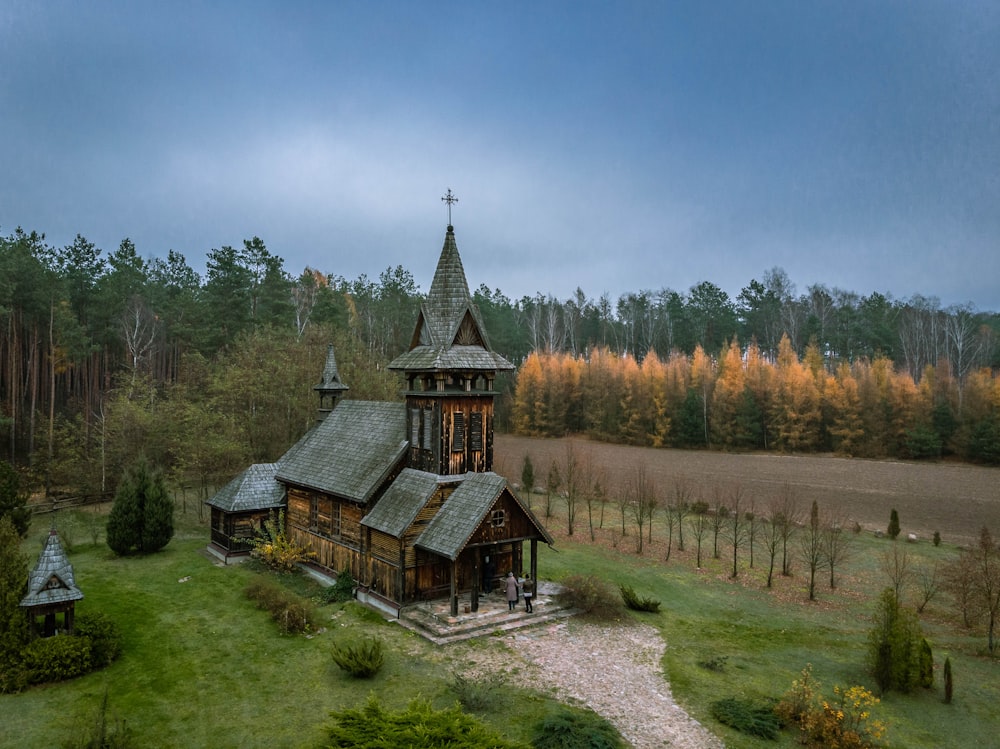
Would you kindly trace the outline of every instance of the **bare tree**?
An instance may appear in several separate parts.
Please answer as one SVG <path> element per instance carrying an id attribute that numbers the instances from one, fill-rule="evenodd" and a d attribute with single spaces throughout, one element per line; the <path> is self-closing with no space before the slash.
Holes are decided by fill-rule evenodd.
<path id="1" fill-rule="evenodd" d="M 829 584 L 831 589 L 836 588 L 836 570 L 850 557 L 852 536 L 848 530 L 848 522 L 845 518 L 831 517 L 824 524 L 822 534 L 822 545 L 823 559 L 829 571 Z"/>
<path id="2" fill-rule="evenodd" d="M 591 541 L 595 541 L 595 534 L 594 515 L 595 503 L 600 505 L 601 509 L 601 525 L 603 528 L 603 511 L 606 504 L 606 496 L 602 480 L 602 471 L 595 476 L 592 474 L 593 469 L 589 466 L 587 470 L 590 477 L 587 482 L 585 491 L 583 497 L 587 509 L 588 525 Z"/>
<path id="3" fill-rule="evenodd" d="M 801 512 L 795 491 L 786 483 L 782 489 L 776 505 L 772 506 L 771 520 L 777 527 L 780 538 L 780 544 L 782 560 L 781 575 L 786 576 L 791 576 L 791 562 L 792 556 L 789 552 L 789 543 L 800 522 Z"/>
<path id="4" fill-rule="evenodd" d="M 713 558 L 720 559 L 719 544 L 719 538 L 728 514 L 728 509 L 723 498 L 721 490 L 717 485 L 714 489 L 714 497 L 711 518 L 711 527 L 713 535 Z"/>
<path id="5" fill-rule="evenodd" d="M 931 600 L 935 597 L 941 588 L 942 578 L 939 565 L 936 562 L 929 565 L 921 565 L 917 567 L 915 573 L 920 593 L 920 602 L 917 607 L 917 612 L 922 613 Z"/>
<path id="6" fill-rule="evenodd" d="M 768 570 L 766 587 L 771 588 L 773 583 L 773 575 L 777 557 L 781 544 L 781 526 L 777 519 L 780 515 L 775 506 L 776 502 L 772 501 L 767 518 L 761 523 L 762 536 L 764 547 L 768 555 Z"/>
<path id="7" fill-rule="evenodd" d="M 902 602 L 902 592 L 910 578 L 910 561 L 908 553 L 905 547 L 897 543 L 892 543 L 891 548 L 883 551 L 879 556 L 880 568 L 890 580 L 897 601 Z"/>
<path id="8" fill-rule="evenodd" d="M 740 548 L 746 544 L 748 537 L 748 529 L 745 515 L 747 499 L 743 488 L 737 485 L 732 489 L 730 502 L 726 519 L 725 530 L 726 537 L 729 542 L 732 554 L 732 561 L 731 578 L 736 578 L 738 574 L 738 556 Z"/>
<path id="9" fill-rule="evenodd" d="M 552 517 L 552 511 L 553 495 L 558 496 L 560 490 L 562 485 L 562 479 L 559 466 L 557 462 L 553 460 L 550 465 L 547 477 L 545 513 L 545 519 Z"/>
<path id="10" fill-rule="evenodd" d="M 691 525 L 691 531 L 696 543 L 696 564 L 697 568 L 701 568 L 702 564 L 702 554 L 703 542 L 709 530 L 711 522 L 709 514 L 709 507 L 707 503 L 703 501 L 697 501 L 692 504 Z"/>
<path id="11" fill-rule="evenodd" d="M 629 484 L 626 494 L 630 495 L 630 508 L 637 527 L 637 553 L 642 555 L 644 547 L 644 532 L 647 522 L 651 524 L 654 511 L 658 503 L 655 485 L 649 477 L 644 463 L 639 463 L 636 467 L 634 479 Z"/>
<path id="12" fill-rule="evenodd" d="M 809 522 L 804 528 L 800 541 L 800 549 L 803 560 L 809 572 L 808 592 L 810 601 L 815 600 L 816 579 L 817 571 L 823 562 L 824 556 L 822 527 L 819 512 L 818 503 L 814 500 L 811 506 Z"/>
<path id="13" fill-rule="evenodd" d="M 581 465 L 576 454 L 573 440 L 567 440 L 565 444 L 564 466 L 562 474 L 565 484 L 564 498 L 566 506 L 567 524 L 567 536 L 574 536 L 577 505 L 581 492 L 585 491 L 585 478 L 582 474 Z"/>
<path id="14" fill-rule="evenodd" d="M 670 508 L 675 518 L 678 531 L 678 551 L 685 551 L 684 536 L 683 531 L 685 519 L 691 511 L 691 502 L 692 492 L 691 485 L 687 478 L 682 475 L 677 475 L 674 481 L 674 495 Z"/>
<path id="15" fill-rule="evenodd" d="M 943 583 L 962 615 L 963 623 L 966 628 L 971 628 L 982 616 L 982 605 L 977 593 L 975 582 L 977 566 L 973 553 L 966 551 L 944 569 L 943 576 Z"/>
<path id="16" fill-rule="evenodd" d="M 982 527 L 979 544 L 973 551 L 977 563 L 974 589 L 979 597 L 988 623 L 988 651 L 993 654 L 997 648 L 995 632 L 998 618 L 1000 618 L 1000 552 L 987 527 Z"/>

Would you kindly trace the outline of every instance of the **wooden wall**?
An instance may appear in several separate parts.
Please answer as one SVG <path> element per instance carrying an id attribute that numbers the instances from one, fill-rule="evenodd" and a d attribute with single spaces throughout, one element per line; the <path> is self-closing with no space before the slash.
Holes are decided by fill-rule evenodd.
<path id="1" fill-rule="evenodd" d="M 409 466 L 441 475 L 459 475 L 468 472 L 486 472 L 492 470 L 493 454 L 493 423 L 494 417 L 493 396 L 449 392 L 445 395 L 412 394 L 407 397 L 407 436 L 410 441 Z M 434 420 L 429 429 L 425 424 L 429 419 Z M 419 438 L 419 444 L 414 444 L 414 437 Z M 417 418 L 421 424 L 414 424 Z"/>

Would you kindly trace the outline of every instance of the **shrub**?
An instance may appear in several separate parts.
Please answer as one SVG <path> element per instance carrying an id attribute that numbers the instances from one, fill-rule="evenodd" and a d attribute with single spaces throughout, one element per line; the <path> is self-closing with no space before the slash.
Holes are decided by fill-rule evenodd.
<path id="1" fill-rule="evenodd" d="M 598 619 L 613 619 L 621 615 L 622 610 L 621 599 L 607 582 L 593 575 L 586 576 L 574 575 L 563 581 L 563 589 L 558 595 L 560 602 L 565 606 L 577 609 L 585 615 Z"/>
<path id="2" fill-rule="evenodd" d="M 724 671 L 728 656 L 722 655 L 717 655 L 706 659 L 698 661 L 698 665 L 708 670 L 720 673 Z"/>
<path id="3" fill-rule="evenodd" d="M 922 644 L 923 639 L 919 622 L 915 614 L 899 604 L 893 589 L 888 588 L 883 591 L 873 616 L 874 626 L 870 632 L 867 660 L 869 669 L 881 692 L 894 690 L 905 693 L 922 684 L 923 677 Z"/>
<path id="4" fill-rule="evenodd" d="M 773 705 L 755 703 L 749 700 L 740 699 L 732 697 L 713 702 L 710 707 L 712 716 L 721 723 L 730 727 L 742 733 L 761 738 L 772 740 L 777 738 L 780 728 L 780 723 Z"/>
<path id="5" fill-rule="evenodd" d="M 891 509 L 889 525 L 887 529 L 887 534 L 891 539 L 895 540 L 898 536 L 900 532 L 900 525 L 898 513 L 896 509 Z"/>
<path id="6" fill-rule="evenodd" d="M 94 669 L 109 665 L 120 655 L 122 647 L 122 640 L 120 632 L 114 622 L 101 612 L 87 612 L 77 616 L 74 623 L 74 634 L 80 636 L 89 638 L 91 645 L 91 662 Z"/>
<path id="7" fill-rule="evenodd" d="M 864 687 L 854 686 L 845 690 L 838 686 L 834 688 L 834 698 L 831 702 L 822 697 L 819 683 L 812 679 L 811 665 L 807 665 L 800 680 L 794 681 L 791 688 L 774 708 L 775 713 L 785 725 L 797 724 L 799 731 L 799 743 L 805 746 L 818 748 L 837 747 L 844 749 L 875 749 L 882 745 L 887 729 L 884 722 L 873 717 L 874 710 L 881 701 Z"/>
<path id="8" fill-rule="evenodd" d="M 281 572 L 291 572 L 299 565 L 315 555 L 307 546 L 298 544 L 286 533 L 285 515 L 283 510 L 277 513 L 272 512 L 268 520 L 264 521 L 261 536 L 250 540 L 251 550 L 251 555 L 273 570 Z"/>
<path id="9" fill-rule="evenodd" d="M 384 749 L 388 747 L 406 747 L 410 749 L 437 749 L 442 746 L 451 749 L 516 749 L 519 745 L 507 740 L 475 718 L 464 713 L 457 706 L 435 711 L 427 702 L 413 701 L 405 711 L 395 713 L 387 711 L 373 694 L 363 707 L 332 712 L 333 724 L 328 727 L 321 746 L 357 749 Z"/>
<path id="10" fill-rule="evenodd" d="M 23 652 L 23 660 L 29 683 L 34 684 L 59 681 L 75 678 L 91 671 L 91 641 L 86 637 L 59 635 L 52 637 L 35 639 L 26 646 Z"/>
<path id="11" fill-rule="evenodd" d="M 935 531 L 933 535 L 933 544 L 935 547 L 939 547 L 941 543 L 941 536 L 939 531 Z"/>
<path id="12" fill-rule="evenodd" d="M 605 719 L 591 711 L 561 706 L 544 718 L 533 728 L 532 745 L 536 749 L 619 749 L 626 745 L 616 728 Z"/>
<path id="13" fill-rule="evenodd" d="M 258 578 L 247 585 L 245 593 L 249 599 L 255 601 L 259 609 L 268 611 L 271 617 L 285 634 L 299 634 L 310 631 L 313 627 L 314 609 L 310 603 L 263 578 Z"/>
<path id="14" fill-rule="evenodd" d="M 455 671 L 449 688 L 455 693 L 459 702 L 466 711 L 478 713 L 489 713 L 501 709 L 507 682 L 508 675 L 504 672 L 495 672 L 484 675 L 466 675 L 461 672 Z"/>
<path id="15" fill-rule="evenodd" d="M 627 608 L 637 611 L 655 613 L 659 612 L 660 602 L 661 601 L 646 597 L 639 597 L 631 586 L 622 584 L 619 589 L 622 599 Z"/>
<path id="16" fill-rule="evenodd" d="M 953 678 L 950 657 L 945 659 L 944 670 L 944 692 L 945 690 L 944 700 L 945 704 L 951 704 L 953 697 Z"/>
<path id="17" fill-rule="evenodd" d="M 335 663 L 343 670 L 356 678 L 369 678 L 375 675 L 383 665 L 384 659 L 384 646 L 380 639 L 372 637 L 342 644 L 335 642 L 332 652 L 332 657 Z"/>
<path id="18" fill-rule="evenodd" d="M 349 570 L 345 569 L 338 574 L 334 584 L 324 589 L 320 595 L 320 598 L 323 603 L 339 603 L 348 601 L 354 599 L 354 590 L 356 583 Z"/>

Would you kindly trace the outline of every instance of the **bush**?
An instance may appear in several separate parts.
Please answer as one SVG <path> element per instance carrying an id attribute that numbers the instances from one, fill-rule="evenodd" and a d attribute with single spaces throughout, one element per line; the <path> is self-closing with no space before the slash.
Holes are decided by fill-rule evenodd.
<path id="1" fill-rule="evenodd" d="M 645 597 L 639 597 L 631 586 L 622 584 L 619 589 L 622 599 L 627 608 L 637 611 L 655 613 L 659 612 L 660 601 Z"/>
<path id="2" fill-rule="evenodd" d="M 626 745 L 616 728 L 605 719 L 591 711 L 560 706 L 536 725 L 533 732 L 532 745 L 536 749 L 620 749 Z"/>
<path id="3" fill-rule="evenodd" d="M 117 626 L 105 614 L 98 612 L 91 612 L 78 615 L 75 620 L 74 627 L 74 635 L 90 638 L 91 646 L 91 660 L 93 668 L 97 669 L 109 665 L 120 655 L 122 647 L 122 638 Z"/>
<path id="4" fill-rule="evenodd" d="M 845 689 L 834 687 L 834 700 L 827 700 L 821 695 L 819 683 L 812 679 L 811 664 L 802 670 L 802 679 L 794 681 L 791 688 L 774 708 L 775 714 L 784 725 L 797 725 L 799 730 L 799 743 L 805 746 L 818 748 L 837 747 L 844 749 L 875 749 L 881 746 L 887 730 L 886 723 L 873 717 L 880 700 L 864 687 L 856 686 Z"/>
<path id="5" fill-rule="evenodd" d="M 325 730 L 326 735 L 320 746 L 356 749 L 384 749 L 388 747 L 406 747 L 410 749 L 437 749 L 441 747 L 452 749 L 516 749 L 519 745 L 507 740 L 475 718 L 466 714 L 457 706 L 438 711 L 425 702 L 413 701 L 405 711 L 397 713 L 387 711 L 373 694 L 363 707 L 332 712 L 333 724 Z"/>
<path id="6" fill-rule="evenodd" d="M 878 687 L 883 693 L 891 689 L 907 694 L 926 680 L 925 672 L 927 668 L 924 659 L 928 656 L 922 645 L 923 639 L 920 625 L 915 613 L 899 605 L 894 589 L 886 588 L 880 598 L 873 619 L 874 625 L 869 634 L 867 665 Z"/>
<path id="7" fill-rule="evenodd" d="M 72 679 L 87 673 L 91 670 L 91 643 L 89 638 L 76 636 L 59 635 L 52 637 L 35 639 L 26 646 L 23 652 L 23 660 L 29 683 L 36 684 Z"/>
<path id="8" fill-rule="evenodd" d="M 772 704 L 760 704 L 747 700 L 735 698 L 728 698 L 711 703 L 710 708 L 712 716 L 721 723 L 743 733 L 753 736 L 770 740 L 776 739 L 780 729 L 780 722 Z"/>
<path id="9" fill-rule="evenodd" d="M 343 670 L 356 678 L 369 678 L 375 675 L 383 665 L 384 659 L 384 647 L 381 639 L 370 637 L 362 640 L 344 643 L 345 644 L 335 643 L 332 652 L 332 657 L 335 663 Z"/>
<path id="10" fill-rule="evenodd" d="M 339 603 L 353 600 L 354 596 L 354 590 L 356 583 L 349 570 L 345 569 L 338 574 L 334 584 L 324 589 L 320 595 L 320 600 L 324 603 Z"/>
<path id="11" fill-rule="evenodd" d="M 264 521 L 261 536 L 250 540 L 251 550 L 251 555 L 273 570 L 280 572 L 291 572 L 299 565 L 315 555 L 307 546 L 297 544 L 286 532 L 285 514 L 283 510 L 277 513 L 272 512 L 268 520 Z"/>
<path id="12" fill-rule="evenodd" d="M 562 605 L 577 609 L 585 615 L 597 619 L 614 619 L 620 616 L 622 612 L 621 598 L 606 581 L 592 575 L 588 576 L 574 575 L 563 581 L 563 590 L 557 595 Z"/>
<path id="13" fill-rule="evenodd" d="M 453 675 L 452 681 L 449 687 L 456 695 L 459 702 L 466 711 L 477 713 L 488 713 L 500 710 L 505 699 L 504 693 L 506 688 L 508 675 L 504 672 L 495 672 L 485 675 L 472 675 L 468 676 L 457 670 Z"/>
<path id="14" fill-rule="evenodd" d="M 313 627 L 314 610 L 311 604 L 277 585 L 263 578 L 259 578 L 248 584 L 244 592 L 248 598 L 256 602 L 258 608 L 269 612 L 271 617 L 285 634 L 299 634 L 310 631 Z"/>

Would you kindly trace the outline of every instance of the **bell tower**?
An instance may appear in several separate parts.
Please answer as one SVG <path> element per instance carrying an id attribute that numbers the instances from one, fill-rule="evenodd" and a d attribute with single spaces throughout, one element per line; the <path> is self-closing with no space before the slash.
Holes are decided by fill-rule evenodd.
<path id="1" fill-rule="evenodd" d="M 409 449 L 408 467 L 443 475 L 459 475 L 468 472 L 487 472 L 492 470 L 495 381 L 498 372 L 515 370 L 514 365 L 492 350 L 478 309 L 473 303 L 455 239 L 454 228 L 449 222 L 442 250 L 427 298 L 421 305 L 409 350 L 389 364 L 390 369 L 402 372 L 405 376 L 406 420 Z"/>

